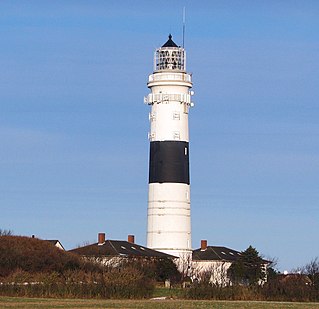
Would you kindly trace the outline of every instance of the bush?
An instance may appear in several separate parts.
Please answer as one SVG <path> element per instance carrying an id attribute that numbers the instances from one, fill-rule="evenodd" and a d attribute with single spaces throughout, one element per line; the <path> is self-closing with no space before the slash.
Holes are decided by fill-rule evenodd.
<path id="1" fill-rule="evenodd" d="M 28 297 L 52 297 L 75 298 L 114 298 L 129 299 L 150 297 L 152 295 L 154 288 L 153 282 L 145 277 L 142 273 L 135 269 L 129 268 L 118 269 L 114 268 L 104 272 L 99 272 L 87 273 L 83 271 L 68 271 L 67 276 L 55 272 L 49 273 L 36 273 L 32 274 L 22 271 L 18 271 L 7 278 L 1 283 L 0 290 L 0 295 Z"/>
<path id="2" fill-rule="evenodd" d="M 263 288 L 263 292 L 265 299 L 269 300 L 288 301 L 319 301 L 319 291 L 315 289 L 315 287 L 306 281 L 306 277 L 303 275 L 296 275 L 290 275 L 284 276 L 280 275 L 266 283 Z"/>
<path id="3" fill-rule="evenodd" d="M 304 278 L 301 274 L 300 276 L 294 276 L 288 280 L 282 280 L 280 276 L 268 282 L 263 286 L 248 286 L 238 285 L 222 287 L 208 284 L 199 283 L 195 283 L 184 292 L 185 298 L 194 299 L 232 300 L 257 300 L 280 301 L 298 301 L 300 302 L 319 301 L 319 292 L 315 287 L 305 282 Z"/>
<path id="4" fill-rule="evenodd" d="M 185 297 L 191 299 L 199 299 L 222 300 L 263 300 L 264 298 L 260 292 L 260 288 L 256 287 L 240 286 L 239 285 L 233 286 L 229 286 L 223 287 L 215 285 L 197 283 L 193 285 L 188 289 L 185 290 Z"/>
<path id="5" fill-rule="evenodd" d="M 30 273 L 39 272 L 54 272 L 52 271 L 61 272 L 71 269 L 79 269 L 83 264 L 78 256 L 68 252 L 59 249 L 50 243 L 39 239 L 17 236 L 0 236 L 0 273 L 3 278 L 18 270 L 26 271 Z"/>
<path id="6" fill-rule="evenodd" d="M 147 258 L 129 258 L 125 260 L 124 259 L 121 265 L 125 267 L 129 267 L 137 269 L 142 272 L 145 276 L 154 281 L 159 282 L 163 282 L 168 279 L 173 283 L 179 282 L 181 278 L 181 275 L 177 268 L 176 264 L 172 260 L 168 258 L 155 259 L 153 258 L 145 259 Z"/>
<path id="7" fill-rule="evenodd" d="M 79 257 L 71 253 L 60 250 L 48 242 L 33 238 L 13 236 L 0 236 L 0 295 L 13 296 L 36 297 L 44 297 L 111 298 L 142 298 L 151 296 L 154 289 L 154 283 L 146 274 L 143 270 L 137 268 L 127 263 L 111 267 L 106 267 L 95 263 L 85 262 Z"/>

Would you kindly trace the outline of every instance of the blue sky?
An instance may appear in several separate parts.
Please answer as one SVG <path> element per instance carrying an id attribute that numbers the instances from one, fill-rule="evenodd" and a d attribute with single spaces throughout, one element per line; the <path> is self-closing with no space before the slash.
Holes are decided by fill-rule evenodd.
<path id="1" fill-rule="evenodd" d="M 153 51 L 165 42 L 170 31 L 177 43 L 181 44 L 182 22 L 182 7 L 186 7 L 186 46 L 188 71 L 193 72 L 195 106 L 190 112 L 190 134 L 193 248 L 198 248 L 201 239 L 207 239 L 210 245 L 221 245 L 244 251 L 250 244 L 267 257 L 277 257 L 281 271 L 304 265 L 319 254 L 319 121 L 319 3 L 314 1 L 36 1 L 0 1 L 0 14 L 0 228 L 9 229 L 20 235 L 34 235 L 46 239 L 59 239 L 68 250 L 87 241 L 95 241 L 98 232 L 105 232 L 110 239 L 125 239 L 128 234 L 135 234 L 137 243 L 145 244 L 148 179 L 148 106 L 143 104 L 143 96 L 149 93 L 145 82 L 153 67 Z"/>

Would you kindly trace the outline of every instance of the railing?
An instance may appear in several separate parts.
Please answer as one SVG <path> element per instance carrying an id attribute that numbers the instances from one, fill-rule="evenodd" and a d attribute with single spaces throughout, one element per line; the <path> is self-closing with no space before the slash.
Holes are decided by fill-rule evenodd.
<path id="1" fill-rule="evenodd" d="M 163 93 L 157 94 L 153 94 L 151 93 L 144 97 L 144 103 L 146 104 L 163 103 L 167 103 L 170 101 L 175 101 L 183 103 L 186 103 L 187 105 L 191 105 L 191 95 L 186 93 L 174 94 L 161 94 Z"/>
<path id="2" fill-rule="evenodd" d="M 153 74 L 149 75 L 149 82 L 165 80 L 169 81 L 173 80 L 174 81 L 180 81 L 191 82 L 191 75 L 189 74 L 180 74 L 168 73 L 166 74 Z"/>

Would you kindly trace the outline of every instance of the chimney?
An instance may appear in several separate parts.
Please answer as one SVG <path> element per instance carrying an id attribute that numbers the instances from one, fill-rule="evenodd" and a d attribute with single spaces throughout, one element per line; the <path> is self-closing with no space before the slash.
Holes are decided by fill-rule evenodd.
<path id="1" fill-rule="evenodd" d="M 201 240 L 201 251 L 205 251 L 207 248 L 207 240 Z"/>
<path id="2" fill-rule="evenodd" d="M 134 244 L 135 242 L 135 236 L 133 235 L 128 235 L 128 242 Z"/>
<path id="3" fill-rule="evenodd" d="M 105 233 L 99 233 L 98 236 L 98 245 L 103 245 L 105 242 Z"/>

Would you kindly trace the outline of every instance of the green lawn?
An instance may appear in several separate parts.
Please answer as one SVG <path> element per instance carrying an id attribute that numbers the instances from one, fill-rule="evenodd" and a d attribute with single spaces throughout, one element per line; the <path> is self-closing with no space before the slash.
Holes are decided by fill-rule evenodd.
<path id="1" fill-rule="evenodd" d="M 273 302 L 240 302 L 218 301 L 197 301 L 175 300 L 95 300 L 65 299 L 48 299 L 26 298 L 0 297 L 0 308 L 38 308 L 42 309 L 67 308 L 135 308 L 165 309 L 168 308 L 193 308 L 206 309 L 207 308 L 218 309 L 286 309 L 284 308 L 295 309 L 299 308 L 308 309 L 312 309 L 316 308 L 319 309 L 319 303 L 295 303 Z"/>

